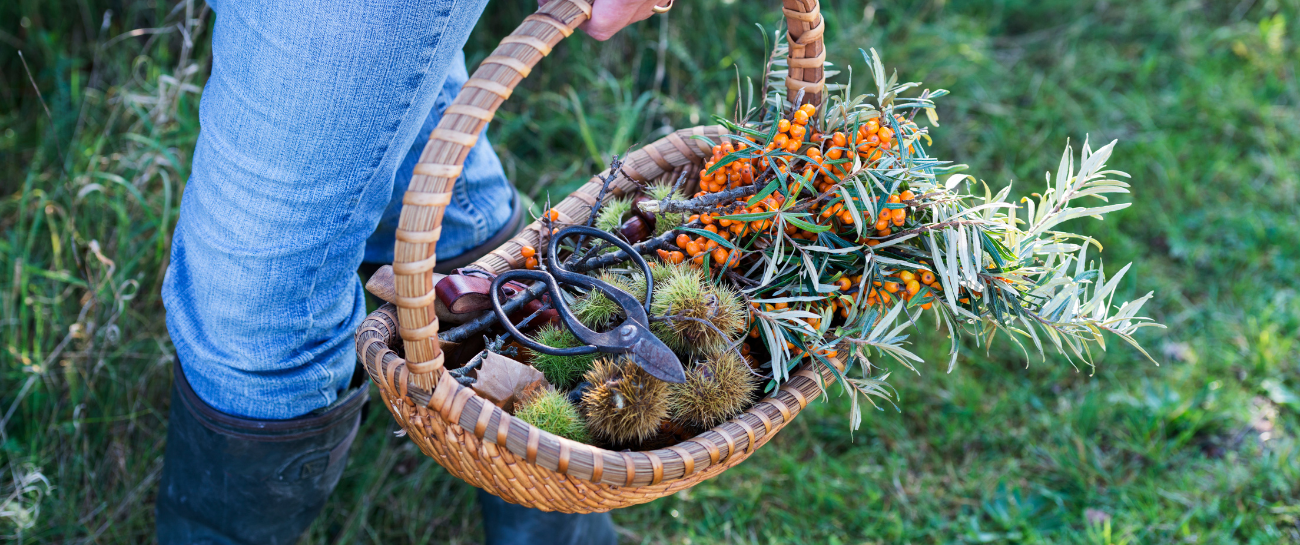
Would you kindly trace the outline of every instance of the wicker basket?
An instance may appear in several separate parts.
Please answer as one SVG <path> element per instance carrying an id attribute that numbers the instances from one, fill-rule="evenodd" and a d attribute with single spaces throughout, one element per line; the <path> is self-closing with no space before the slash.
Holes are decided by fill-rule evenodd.
<path id="1" fill-rule="evenodd" d="M 388 304 L 368 316 L 357 333 L 357 352 L 393 415 L 421 450 L 461 479 L 511 502 L 540 509 L 576 513 L 598 512 L 648 502 L 702 482 L 743 461 L 793 419 L 831 380 L 830 374 L 819 378 L 808 366 L 797 369 L 789 380 L 740 416 L 673 447 L 645 452 L 614 452 L 555 436 L 516 419 L 459 384 L 444 370 L 434 303 L 435 248 L 444 211 L 468 151 L 494 112 L 545 55 L 590 16 L 590 6 L 582 0 L 552 0 L 524 21 L 476 70 L 433 132 L 404 198 L 395 250 L 396 305 Z M 790 46 L 788 97 L 803 89 L 802 102 L 819 104 L 823 95 L 824 25 L 816 0 L 783 0 Z M 712 126 L 679 130 L 627 156 L 622 169 L 637 181 L 622 179 L 611 184 L 610 199 L 634 189 L 639 182 L 698 168 L 711 151 L 695 134 L 717 139 L 723 128 Z M 470 266 L 495 273 L 522 265 L 521 247 L 539 244 L 541 226 L 535 222 L 514 238 Z M 556 206 L 561 223 L 584 222 L 601 189 L 601 173 Z"/>

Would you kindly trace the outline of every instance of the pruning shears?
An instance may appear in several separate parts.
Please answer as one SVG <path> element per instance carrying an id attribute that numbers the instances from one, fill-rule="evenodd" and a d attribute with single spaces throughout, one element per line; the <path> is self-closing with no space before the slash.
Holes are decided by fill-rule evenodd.
<path id="1" fill-rule="evenodd" d="M 653 279 L 649 265 L 631 246 L 607 232 L 586 226 L 573 226 L 562 230 L 551 237 L 545 261 L 547 270 L 510 270 L 499 275 L 494 279 L 490 292 L 494 312 L 508 331 L 525 347 L 544 354 L 563 356 L 575 356 L 595 353 L 624 354 L 635 364 L 657 379 L 672 383 L 684 383 L 686 379 L 683 366 L 677 356 L 650 331 L 649 312 L 653 290 Z M 541 344 L 522 334 L 508 318 L 501 305 L 500 288 L 507 282 L 520 279 L 546 282 L 551 303 L 557 310 L 562 322 L 585 346 L 569 348 L 556 348 Z M 609 242 L 623 251 L 640 267 L 646 277 L 646 290 L 644 304 L 628 293 L 610 284 L 583 274 L 565 269 L 561 260 L 556 258 L 560 240 L 573 235 L 586 235 Z M 622 323 L 606 332 L 596 332 L 583 325 L 572 313 L 561 292 L 561 285 L 573 285 L 590 290 L 598 290 L 621 307 L 625 319 Z"/>

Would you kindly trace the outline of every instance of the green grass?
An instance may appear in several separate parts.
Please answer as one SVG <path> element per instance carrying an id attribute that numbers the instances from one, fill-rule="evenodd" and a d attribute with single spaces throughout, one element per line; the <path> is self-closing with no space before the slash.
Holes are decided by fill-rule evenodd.
<path id="1" fill-rule="evenodd" d="M 1300 543 L 1300 187 L 1299 1 L 902 1 L 827 3 L 830 61 L 857 64 L 855 81 L 866 83 L 856 48 L 874 46 L 903 78 L 954 91 L 942 103 L 934 153 L 966 164 L 989 183 L 1038 183 L 1067 142 L 1122 140 L 1110 164 L 1133 175 L 1133 206 L 1104 221 L 1073 226 L 1099 236 L 1110 271 L 1135 260 L 1120 296 L 1157 291 L 1149 310 L 1170 329 L 1140 335 L 1161 366 L 1112 341 L 1093 375 L 1056 358 L 1027 360 L 1006 341 L 988 350 L 967 346 L 955 372 L 944 373 L 946 340 L 932 332 L 914 339 L 931 363 L 918 375 L 895 369 L 901 411 L 871 412 L 858 433 L 849 435 L 842 396 L 819 403 L 744 465 L 683 493 L 613 515 L 632 543 Z M 190 50 L 173 25 L 203 5 L 143 2 L 13 0 L 0 6 L 0 344 L 0 503 L 0 535 L 23 542 L 136 543 L 151 540 L 153 491 L 161 464 L 172 356 L 158 290 L 197 128 L 198 93 L 175 84 L 201 85 L 209 67 L 208 20 L 195 26 Z M 601 44 L 577 35 L 556 49 L 498 115 L 491 134 L 513 179 L 533 196 L 562 195 L 630 146 L 733 109 L 736 73 L 757 75 L 764 42 L 754 23 L 775 28 L 778 4 L 695 0 Z M 309 543 L 472 542 L 481 539 L 472 491 L 399 437 L 389 416 L 376 406 L 364 425 L 341 485 L 307 539 Z M 496 1 L 468 46 L 470 60 L 479 59 L 531 9 L 529 1 Z M 50 113 L 48 118 L 17 55 L 21 48 Z M 114 38 L 136 28 L 172 28 L 157 34 Z M 115 13 L 101 31 L 106 7 Z"/>

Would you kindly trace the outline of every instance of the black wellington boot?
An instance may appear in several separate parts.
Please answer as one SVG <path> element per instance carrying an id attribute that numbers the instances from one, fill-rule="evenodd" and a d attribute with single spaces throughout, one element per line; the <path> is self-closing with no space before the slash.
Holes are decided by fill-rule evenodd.
<path id="1" fill-rule="evenodd" d="M 478 494 L 486 538 L 486 545 L 613 545 L 617 543 L 617 536 L 609 513 L 585 514 L 581 515 L 542 511 L 513 504 L 478 489 Z"/>
<path id="2" fill-rule="evenodd" d="M 332 406 L 294 420 L 269 421 L 240 418 L 217 411 L 196 396 L 177 363 L 174 374 L 165 461 L 156 501 L 157 535 L 160 545 L 294 544 L 319 513 L 346 466 L 347 453 L 360 425 L 361 411 L 368 398 L 367 385 L 346 391 Z"/>

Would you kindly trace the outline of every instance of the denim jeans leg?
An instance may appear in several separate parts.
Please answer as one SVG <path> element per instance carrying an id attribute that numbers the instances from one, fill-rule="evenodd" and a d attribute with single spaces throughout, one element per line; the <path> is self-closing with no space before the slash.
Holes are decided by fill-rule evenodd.
<path id="1" fill-rule="evenodd" d="M 352 334 L 365 312 L 363 292 L 355 272 L 363 258 L 364 248 L 392 195 L 394 175 L 432 111 L 447 74 L 458 66 L 459 53 L 487 0 L 381 0 L 366 2 L 333 2 L 317 0 L 214 2 L 217 18 L 213 38 L 213 69 L 200 102 L 201 132 L 184 194 L 163 293 L 169 330 L 185 374 L 197 395 L 217 410 L 243 418 L 290 419 L 331 404 L 351 376 L 355 361 Z"/>
<path id="2" fill-rule="evenodd" d="M 461 174 L 453 189 L 453 200 L 444 213 L 441 237 L 437 246 L 439 264 L 449 263 L 451 259 L 483 243 L 504 228 L 513 215 L 512 205 L 515 190 L 506 177 L 499 159 L 492 148 L 485 129 L 466 157 Z M 409 186 L 414 169 L 431 134 L 446 109 L 454 100 L 469 77 L 461 51 L 451 66 L 433 108 L 396 173 L 392 196 L 375 231 L 366 242 L 364 262 L 377 264 L 392 263 L 394 255 L 395 232 L 398 225 L 403 195 Z"/>

